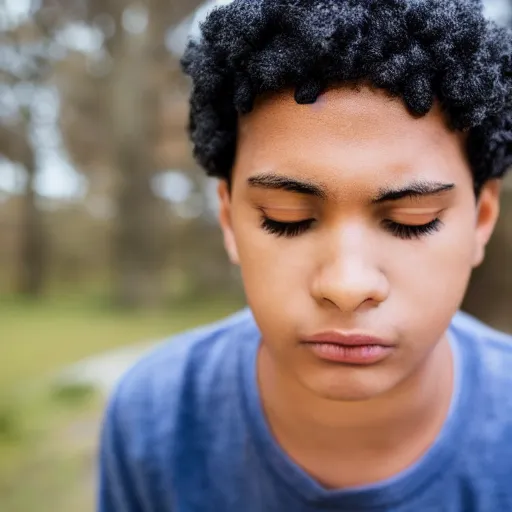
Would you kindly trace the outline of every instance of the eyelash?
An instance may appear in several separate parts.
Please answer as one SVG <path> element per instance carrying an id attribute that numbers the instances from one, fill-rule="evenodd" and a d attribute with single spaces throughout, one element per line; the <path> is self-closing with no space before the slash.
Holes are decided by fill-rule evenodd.
<path id="1" fill-rule="evenodd" d="M 442 221 L 437 218 L 426 224 L 422 225 L 409 225 L 401 224 L 388 220 L 384 221 L 384 226 L 392 235 L 404 240 L 419 239 L 424 236 L 432 234 L 439 231 L 442 226 Z M 286 237 L 290 238 L 300 235 L 309 229 L 314 221 L 314 219 L 308 219 L 301 221 L 288 223 L 276 221 L 267 217 L 263 217 L 262 222 L 262 228 L 268 232 L 279 237 Z"/>
<path id="2" fill-rule="evenodd" d="M 275 235 L 279 237 L 283 236 L 286 237 L 294 237 L 299 235 L 308 230 L 311 226 L 315 219 L 307 219 L 302 221 L 296 222 L 282 222 L 276 221 L 267 217 L 263 217 L 262 222 L 262 228 L 270 233 Z"/>
<path id="3" fill-rule="evenodd" d="M 384 224 L 386 228 L 390 233 L 399 238 L 404 240 L 419 239 L 424 236 L 430 235 L 440 230 L 442 226 L 442 221 L 437 218 L 426 224 L 422 225 L 406 225 L 387 220 Z"/>

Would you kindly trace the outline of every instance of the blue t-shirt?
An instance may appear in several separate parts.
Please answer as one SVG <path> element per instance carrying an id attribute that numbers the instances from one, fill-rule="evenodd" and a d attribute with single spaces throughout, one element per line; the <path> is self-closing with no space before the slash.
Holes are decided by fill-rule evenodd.
<path id="1" fill-rule="evenodd" d="M 104 512 L 303 512 L 324 510 L 354 512 L 358 511 L 435 512 L 512 512 L 512 338 L 493 330 L 466 314 L 459 313 L 454 317 L 449 332 L 456 363 L 456 383 L 449 415 L 437 439 L 422 458 L 407 470 L 383 482 L 362 487 L 335 491 L 325 489 L 292 461 L 274 440 L 262 411 L 256 377 L 256 359 L 260 336 L 250 310 L 245 310 L 219 323 L 183 334 L 162 345 L 128 372 L 116 390 L 106 414 L 102 436 L 99 511 Z"/>

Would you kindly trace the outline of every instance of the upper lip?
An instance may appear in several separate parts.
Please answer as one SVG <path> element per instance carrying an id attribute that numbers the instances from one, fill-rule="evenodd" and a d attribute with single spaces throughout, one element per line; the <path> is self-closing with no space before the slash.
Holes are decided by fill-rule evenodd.
<path id="1" fill-rule="evenodd" d="M 348 333 L 332 330 L 318 333 L 304 339 L 304 343 L 325 343 L 349 346 L 369 346 L 374 345 L 389 347 L 393 346 L 393 343 L 372 335 L 360 333 Z"/>

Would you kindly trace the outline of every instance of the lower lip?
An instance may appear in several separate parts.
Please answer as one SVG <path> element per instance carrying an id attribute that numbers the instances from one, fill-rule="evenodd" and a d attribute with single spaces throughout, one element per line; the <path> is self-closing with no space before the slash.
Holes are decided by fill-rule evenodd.
<path id="1" fill-rule="evenodd" d="M 359 365 L 369 365 L 377 363 L 388 357 L 394 348 L 388 346 L 376 345 L 349 346 L 330 343 L 308 343 L 306 344 L 313 353 L 321 359 L 341 363 Z"/>

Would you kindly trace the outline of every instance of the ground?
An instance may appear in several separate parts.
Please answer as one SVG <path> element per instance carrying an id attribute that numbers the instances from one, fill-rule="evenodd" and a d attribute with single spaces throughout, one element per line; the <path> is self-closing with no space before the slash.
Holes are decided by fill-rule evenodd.
<path id="1" fill-rule="evenodd" d="M 190 303 L 149 314 L 115 311 L 99 302 L 81 297 L 62 297 L 33 303 L 9 298 L 0 299 L 0 464 L 0 509 L 4 512 L 91 512 L 94 508 L 94 491 L 96 479 L 96 455 L 99 427 L 106 396 L 120 374 L 154 343 L 176 332 L 217 319 L 239 308 L 241 304 L 235 301 L 223 300 Z"/>

